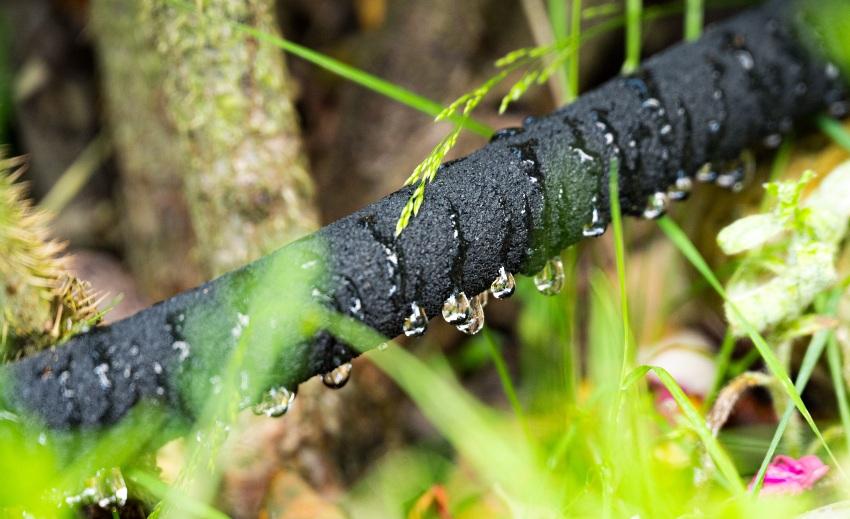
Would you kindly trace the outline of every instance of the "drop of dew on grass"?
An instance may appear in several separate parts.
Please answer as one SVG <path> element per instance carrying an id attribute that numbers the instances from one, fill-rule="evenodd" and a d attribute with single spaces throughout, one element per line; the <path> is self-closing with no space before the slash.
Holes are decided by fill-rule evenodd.
<path id="1" fill-rule="evenodd" d="M 339 389 L 345 386 L 349 380 L 352 369 L 352 363 L 344 363 L 333 370 L 323 375 L 322 380 L 325 386 L 332 389 Z"/>
<path id="2" fill-rule="evenodd" d="M 559 256 L 555 256 L 547 261 L 542 270 L 535 275 L 533 279 L 535 285 L 539 292 L 545 295 L 555 295 L 559 293 L 563 287 L 565 279 L 563 263 Z"/>

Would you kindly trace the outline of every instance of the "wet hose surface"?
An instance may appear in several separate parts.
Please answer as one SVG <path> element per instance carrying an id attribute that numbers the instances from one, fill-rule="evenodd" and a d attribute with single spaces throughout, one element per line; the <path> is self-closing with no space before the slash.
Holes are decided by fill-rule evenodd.
<path id="1" fill-rule="evenodd" d="M 847 92 L 836 68 L 807 52 L 789 15 L 789 3 L 778 0 L 710 28 L 698 42 L 678 45 L 646 61 L 636 74 L 613 79 L 570 105 L 542 118 L 529 118 L 523 128 L 501 130 L 487 146 L 460 160 L 443 165 L 435 181 L 428 186 L 421 211 L 399 237 L 394 236 L 396 221 L 412 189 L 399 191 L 244 268 L 154 306 L 126 320 L 85 333 L 56 348 L 2 367 L 4 407 L 39 419 L 54 428 L 96 427 L 116 422 L 143 400 L 191 421 L 197 414 L 204 398 L 216 392 L 215 370 L 239 341 L 243 328 L 259 324 L 258 297 L 291 298 L 286 286 L 274 286 L 269 277 L 281 268 L 307 275 L 314 269 L 322 270 L 308 295 L 390 337 L 401 334 L 404 320 L 421 309 L 431 318 L 439 316 L 444 300 L 460 291 L 471 295 L 486 291 L 503 267 L 507 272 L 530 274 L 542 269 L 547 259 L 585 237 L 602 234 L 608 221 L 608 171 L 613 158 L 618 160 L 622 210 L 631 216 L 657 216 L 667 201 L 685 198 L 695 175 L 732 186 L 740 179 L 734 162 L 745 148 L 775 144 L 801 120 L 825 109 L 840 117 L 847 113 Z M 354 357 L 356 352 L 322 331 L 306 342 L 296 332 L 271 325 L 267 339 L 288 344 L 268 360 L 272 377 L 259 384 L 293 387 L 310 377 L 330 371 Z"/>

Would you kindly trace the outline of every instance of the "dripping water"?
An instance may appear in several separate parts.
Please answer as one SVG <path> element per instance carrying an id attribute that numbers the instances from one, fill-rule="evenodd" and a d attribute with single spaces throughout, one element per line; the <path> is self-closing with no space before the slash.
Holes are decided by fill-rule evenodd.
<path id="1" fill-rule="evenodd" d="M 352 365 L 350 362 L 339 365 L 331 371 L 322 375 L 322 381 L 325 386 L 332 389 L 339 389 L 345 386 L 349 380 L 352 369 Z"/>
<path id="2" fill-rule="evenodd" d="M 296 396 L 296 391 L 292 391 L 283 386 L 272 388 L 265 392 L 260 401 L 252 407 L 253 414 L 275 418 L 282 416 L 287 413 L 292 406 Z"/>
<path id="3" fill-rule="evenodd" d="M 494 297 L 498 299 L 502 299 L 510 297 L 514 293 L 516 284 L 513 274 L 507 271 L 503 265 L 499 270 L 498 276 L 491 284 L 490 290 Z"/>
<path id="4" fill-rule="evenodd" d="M 534 282 L 537 289 L 544 295 L 555 295 L 559 293 L 563 287 L 565 279 L 563 263 L 559 256 L 555 256 L 547 261 L 542 270 L 534 276 Z"/>
<path id="5" fill-rule="evenodd" d="M 406 336 L 420 336 L 424 334 L 427 327 L 428 319 L 425 310 L 418 303 L 414 302 L 410 305 L 411 313 L 404 319 L 403 326 L 403 331 Z"/>

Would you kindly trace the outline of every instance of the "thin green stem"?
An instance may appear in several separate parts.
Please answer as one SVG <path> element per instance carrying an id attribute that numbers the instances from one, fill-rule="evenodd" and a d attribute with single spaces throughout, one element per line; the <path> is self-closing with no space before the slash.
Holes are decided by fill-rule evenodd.
<path id="1" fill-rule="evenodd" d="M 702 32 L 704 20 L 704 9 L 703 0 L 686 0 L 685 27 L 685 39 L 689 41 L 694 41 L 700 37 Z"/>
<path id="2" fill-rule="evenodd" d="M 827 135 L 837 144 L 850 152 L 850 133 L 844 128 L 840 122 L 832 118 L 824 116 L 818 116 L 817 121 L 818 125 L 823 132 Z"/>
<path id="3" fill-rule="evenodd" d="M 615 159 L 611 164 L 609 176 L 610 209 L 615 243 L 616 266 L 619 288 L 623 337 L 623 355 L 621 369 L 620 383 L 623 384 L 628 374 L 632 355 L 630 321 L 627 293 L 625 265 L 625 251 L 621 210 L 619 198 L 618 179 L 618 165 Z"/>
<path id="4" fill-rule="evenodd" d="M 570 59 L 568 63 L 568 70 L 567 74 L 568 84 L 568 102 L 573 100 L 578 96 L 580 89 L 580 48 L 577 43 L 581 41 L 582 25 L 582 0 L 572 0 L 570 20 L 570 40 L 576 43 L 577 47 Z"/>
<path id="5" fill-rule="evenodd" d="M 549 22 L 551 26 L 555 41 L 561 41 L 566 40 L 569 34 L 568 29 L 568 19 L 566 5 L 566 0 L 548 0 L 547 3 Z M 557 75 L 559 86 L 562 90 L 561 94 L 564 101 L 568 102 L 573 99 L 575 93 L 571 88 L 571 83 L 569 63 L 559 68 Z"/>
<path id="6" fill-rule="evenodd" d="M 801 394 L 805 388 L 816 365 L 822 354 L 830 338 L 833 334 L 832 330 L 823 330 L 814 335 L 808 347 L 795 383 L 796 391 Z M 795 410 L 794 405 L 788 405 L 779 423 L 754 481 L 752 492 L 754 496 L 758 494 L 763 484 L 766 471 L 790 422 Z M 827 315 L 835 315 L 841 291 L 835 290 L 825 308 Z"/>
<path id="7" fill-rule="evenodd" d="M 848 402 L 846 387 L 844 379 L 842 375 L 842 359 L 837 340 L 834 334 L 829 339 L 827 347 L 827 358 L 830 372 L 835 392 L 842 424 L 844 437 L 847 444 L 848 453 L 850 451 L 850 406 Z"/>
<path id="8" fill-rule="evenodd" d="M 716 372 L 712 387 L 705 400 L 705 408 L 710 409 L 726 377 L 731 361 L 731 357 L 735 347 L 735 338 L 731 330 L 727 330 L 719 352 L 715 359 L 716 367 Z"/>
<path id="9" fill-rule="evenodd" d="M 643 0 L 626 0 L 626 46 L 625 53 L 626 57 L 623 66 L 623 73 L 630 73 L 637 69 L 640 63 L 642 34 L 642 22 Z"/>
<path id="10" fill-rule="evenodd" d="M 500 346 L 491 332 L 486 328 L 482 331 L 484 340 L 487 346 L 492 360 L 496 369 L 502 386 L 506 396 L 517 418 L 524 424 L 524 411 L 517 395 L 516 389 L 509 372 Z"/>

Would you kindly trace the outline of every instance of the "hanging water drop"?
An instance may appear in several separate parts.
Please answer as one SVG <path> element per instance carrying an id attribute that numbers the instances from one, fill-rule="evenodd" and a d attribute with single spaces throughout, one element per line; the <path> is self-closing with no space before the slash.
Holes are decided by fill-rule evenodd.
<path id="1" fill-rule="evenodd" d="M 667 194 L 663 192 L 656 192 L 648 197 L 647 204 L 643 212 L 643 217 L 650 220 L 658 218 L 665 214 L 668 202 Z"/>
<path id="2" fill-rule="evenodd" d="M 445 301 L 442 308 L 442 315 L 445 321 L 450 324 L 458 324 L 466 321 L 471 316 L 471 307 L 469 299 L 463 291 L 459 291 L 449 296 Z"/>
<path id="3" fill-rule="evenodd" d="M 667 196 L 670 200 L 677 201 L 681 201 L 688 198 L 692 189 L 693 185 L 691 178 L 686 175 L 684 171 L 680 171 L 676 180 L 675 184 L 668 189 Z"/>
<path id="4" fill-rule="evenodd" d="M 503 265 L 499 270 L 498 276 L 491 284 L 490 290 L 495 298 L 500 299 L 504 299 L 510 297 L 515 292 L 515 280 L 512 274 L 506 270 Z"/>
<path id="5" fill-rule="evenodd" d="M 420 336 L 424 334 L 427 327 L 428 319 L 425 310 L 420 305 L 415 302 L 411 303 L 411 312 L 403 323 L 403 331 L 406 336 Z"/>
<path id="6" fill-rule="evenodd" d="M 322 376 L 322 380 L 325 386 L 332 389 L 339 389 L 345 386 L 349 380 L 352 369 L 352 363 L 344 363 Z"/>
<path id="7" fill-rule="evenodd" d="M 284 415 L 291 407 L 294 401 L 296 395 L 296 391 L 291 391 L 285 387 L 281 386 L 276 388 L 269 389 L 263 396 L 260 402 L 254 405 L 252 408 L 253 413 L 257 415 L 263 415 L 269 417 L 279 417 Z"/>
<path id="8" fill-rule="evenodd" d="M 471 311 L 471 315 L 468 320 L 461 324 L 457 325 L 457 329 L 462 332 L 469 335 L 477 334 L 483 327 L 485 318 L 483 309 L 485 292 L 472 298 L 470 305 Z"/>
<path id="9" fill-rule="evenodd" d="M 717 173 L 711 163 L 705 163 L 698 171 L 696 175 L 696 179 L 701 182 L 708 183 L 714 182 L 717 177 Z"/>
<path id="10" fill-rule="evenodd" d="M 537 289 L 544 295 L 555 295 L 559 293 L 563 287 L 565 280 L 563 262 L 559 256 L 555 256 L 546 262 L 542 270 L 534 276 L 534 282 Z"/>
<path id="11" fill-rule="evenodd" d="M 776 149 L 781 145 L 782 141 L 782 135 L 778 133 L 774 133 L 767 136 L 763 139 L 764 146 L 770 149 Z"/>
<path id="12" fill-rule="evenodd" d="M 591 201 L 592 205 L 591 216 L 591 221 L 583 226 L 583 236 L 588 237 L 597 237 L 603 235 L 606 229 L 606 224 L 601 218 L 599 209 L 597 205 L 597 198 L 595 195 Z"/>

